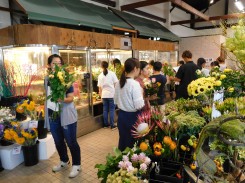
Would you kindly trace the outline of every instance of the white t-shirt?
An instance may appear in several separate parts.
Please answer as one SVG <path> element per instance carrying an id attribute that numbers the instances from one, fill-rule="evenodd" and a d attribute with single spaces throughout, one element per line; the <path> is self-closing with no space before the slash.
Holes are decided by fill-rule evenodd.
<path id="1" fill-rule="evenodd" d="M 114 100 L 115 104 L 117 104 L 118 108 L 124 111 L 129 112 L 135 112 L 140 109 L 144 107 L 145 103 L 144 105 L 143 93 L 142 89 L 139 83 L 133 79 L 127 79 L 127 80 L 123 88 L 120 87 L 120 83 L 119 82 L 116 84 Z"/>
<path id="2" fill-rule="evenodd" d="M 102 91 L 101 98 L 114 98 L 115 90 L 115 85 L 118 81 L 116 74 L 113 72 L 108 70 L 108 74 L 105 76 L 103 73 L 103 71 L 98 77 L 98 87 L 101 87 Z"/>
<path id="3" fill-rule="evenodd" d="M 209 73 L 210 73 L 209 69 L 204 68 L 203 67 L 201 71 L 206 77 L 210 75 Z"/>
<path id="4" fill-rule="evenodd" d="M 48 108 L 54 111 L 59 111 L 59 107 L 57 103 L 53 102 L 51 102 L 51 99 L 48 99 L 47 102 L 47 108 Z M 51 89 L 49 85 L 48 87 L 47 95 L 48 97 L 51 93 Z"/>

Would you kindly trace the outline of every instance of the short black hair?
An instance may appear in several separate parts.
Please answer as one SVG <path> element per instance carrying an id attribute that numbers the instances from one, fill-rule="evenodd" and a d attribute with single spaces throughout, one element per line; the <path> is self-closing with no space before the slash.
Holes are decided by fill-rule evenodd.
<path id="1" fill-rule="evenodd" d="M 156 62 L 154 62 L 153 69 L 156 71 L 161 71 L 162 67 L 162 63 L 158 61 Z"/>
<path id="2" fill-rule="evenodd" d="M 64 61 L 63 61 L 62 57 L 57 54 L 53 54 L 54 55 L 50 55 L 48 58 L 48 64 L 49 66 L 52 62 L 53 58 L 60 58 L 61 61 L 61 65 L 64 65 Z"/>
<path id="3" fill-rule="evenodd" d="M 151 66 L 154 66 L 154 60 L 150 60 L 149 63 Z"/>
<path id="4" fill-rule="evenodd" d="M 186 63 L 182 60 L 178 62 L 178 64 L 183 65 Z"/>
<path id="5" fill-rule="evenodd" d="M 183 58 L 190 58 L 188 59 L 192 58 L 192 53 L 188 50 L 187 50 L 183 52 L 182 57 Z"/>

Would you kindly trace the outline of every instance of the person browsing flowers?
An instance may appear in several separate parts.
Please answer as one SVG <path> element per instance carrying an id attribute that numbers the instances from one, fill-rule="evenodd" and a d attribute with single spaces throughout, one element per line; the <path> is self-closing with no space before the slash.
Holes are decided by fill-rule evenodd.
<path id="1" fill-rule="evenodd" d="M 62 57 L 56 54 L 54 54 L 48 57 L 48 63 L 49 71 L 55 75 L 50 74 L 48 78 L 47 76 L 44 81 L 46 94 L 47 99 L 45 103 L 45 126 L 50 130 L 55 142 L 56 148 L 60 157 L 60 163 L 52 168 L 52 172 L 57 172 L 68 166 L 69 162 L 69 158 L 67 153 L 67 149 L 66 142 L 70 150 L 72 158 L 72 169 L 69 175 L 70 178 L 76 177 L 79 173 L 81 169 L 81 161 L 80 148 L 76 138 L 77 122 L 77 112 L 73 102 L 74 95 L 73 94 L 74 90 L 72 85 L 66 83 L 69 76 L 64 75 L 64 72 L 61 71 L 57 72 L 56 70 L 63 67 L 64 63 Z M 64 91 L 64 96 L 56 98 L 57 96 L 54 89 L 52 92 L 51 88 L 60 80 L 55 81 L 52 79 L 56 77 L 60 79 L 62 85 L 70 86 L 67 91 Z M 55 118 L 53 113 L 56 113 Z M 51 95 L 54 98 L 50 98 Z M 60 104 L 59 106 L 58 101 Z"/>
<path id="2" fill-rule="evenodd" d="M 143 93 L 142 89 L 140 85 L 137 81 L 133 80 L 139 75 L 140 69 L 140 64 L 138 60 L 133 58 L 130 58 L 125 61 L 124 68 L 124 70 L 121 76 L 120 80 L 117 84 L 116 83 L 114 100 L 117 105 L 119 109 L 118 118 L 119 139 L 119 143 L 118 148 L 122 151 L 127 147 L 128 147 L 132 148 L 134 144 L 135 141 L 131 133 L 133 126 L 137 120 L 137 115 L 138 115 L 140 111 L 139 110 L 143 108 L 145 104 L 144 105 Z"/>
<path id="3" fill-rule="evenodd" d="M 99 75 L 98 80 L 99 93 L 103 101 L 103 113 L 104 123 L 104 127 L 108 127 L 109 126 L 108 119 L 108 111 L 110 114 L 110 123 L 111 129 L 115 129 L 116 127 L 114 124 L 114 116 L 115 108 L 114 101 L 115 85 L 118 81 L 118 80 L 115 73 L 111 71 L 108 70 L 108 62 L 102 60 L 101 67 L 103 70 L 103 72 Z"/>

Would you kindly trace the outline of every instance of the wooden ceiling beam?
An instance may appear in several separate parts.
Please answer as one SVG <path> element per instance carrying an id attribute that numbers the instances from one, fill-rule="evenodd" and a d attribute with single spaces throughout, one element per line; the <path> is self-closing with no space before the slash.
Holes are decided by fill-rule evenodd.
<path id="1" fill-rule="evenodd" d="M 209 20 L 209 16 L 206 15 L 194 8 L 188 4 L 181 0 L 170 0 L 172 3 L 184 9 L 189 12 L 194 14 L 207 21 Z"/>
<path id="2" fill-rule="evenodd" d="M 113 7 L 116 7 L 116 2 L 115 1 L 105 0 L 90 0 L 92 1 L 100 3 L 106 5 Z"/>
<path id="3" fill-rule="evenodd" d="M 137 9 L 133 9 L 131 10 L 127 10 L 127 12 L 130 12 L 135 14 L 140 15 L 144 17 L 159 21 L 165 23 L 166 23 L 166 19 L 164 18 L 159 17 L 145 12 Z"/>
<path id="4" fill-rule="evenodd" d="M 171 0 L 144 0 L 146 1 L 142 1 L 134 3 L 128 4 L 121 6 L 121 11 L 124 11 L 133 9 L 143 7 L 152 5 L 162 3 L 168 2 Z"/>
<path id="5" fill-rule="evenodd" d="M 245 13 L 233 13 L 235 14 L 230 14 L 221 16 L 217 16 L 211 17 L 210 16 L 209 21 L 221 20 L 230 19 L 240 18 L 245 17 Z M 207 21 L 202 19 L 198 18 L 200 19 L 191 20 L 187 20 L 179 21 L 171 22 L 171 25 L 175 25 L 186 24 L 199 22 L 203 22 Z"/>

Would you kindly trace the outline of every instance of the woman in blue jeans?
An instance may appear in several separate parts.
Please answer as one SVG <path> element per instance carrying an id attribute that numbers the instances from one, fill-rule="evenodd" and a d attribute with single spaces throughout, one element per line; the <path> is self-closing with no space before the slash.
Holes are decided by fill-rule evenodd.
<path id="1" fill-rule="evenodd" d="M 59 108 L 56 103 L 50 101 L 50 99 L 46 100 L 45 107 L 45 126 L 50 130 L 55 142 L 56 148 L 60 157 L 60 163 L 52 168 L 52 172 L 57 172 L 68 166 L 69 162 L 69 158 L 67 153 L 67 149 L 66 142 L 70 150 L 72 158 L 72 167 L 71 171 L 69 175 L 70 178 L 76 177 L 79 173 L 81 169 L 81 161 L 80 148 L 76 138 L 77 122 L 77 112 L 73 102 L 73 92 L 74 90 L 72 85 L 67 91 L 64 100 L 59 102 L 63 103 L 60 115 L 53 118 L 53 113 L 59 110 Z M 62 59 L 59 55 L 55 54 L 48 57 L 48 63 L 49 69 L 54 69 L 55 65 L 59 66 L 64 64 Z M 45 86 L 46 96 L 50 95 L 51 91 L 47 77 L 44 82 Z"/>
<path id="2" fill-rule="evenodd" d="M 109 127 L 108 116 L 108 112 L 110 115 L 110 125 L 111 129 L 115 129 L 116 127 L 114 124 L 114 114 L 115 110 L 114 99 L 115 89 L 115 85 L 118 81 L 118 80 L 115 73 L 111 71 L 108 70 L 108 62 L 104 61 L 101 64 L 101 69 L 102 67 L 103 71 L 98 77 L 98 81 L 99 93 L 103 101 L 103 113 L 104 123 L 104 127 Z"/>

